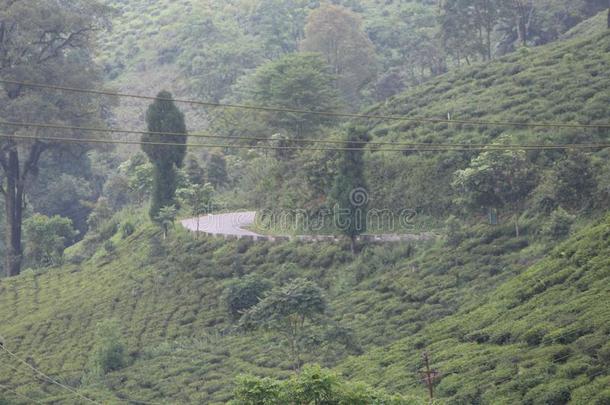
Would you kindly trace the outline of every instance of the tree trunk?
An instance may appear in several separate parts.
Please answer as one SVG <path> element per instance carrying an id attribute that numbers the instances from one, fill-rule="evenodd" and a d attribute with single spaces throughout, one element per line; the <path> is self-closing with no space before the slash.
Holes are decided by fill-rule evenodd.
<path id="1" fill-rule="evenodd" d="M 519 219 L 519 218 L 518 214 L 515 219 L 515 231 L 516 237 L 520 237 Z"/>
<path id="2" fill-rule="evenodd" d="M 350 239 L 350 250 L 353 256 L 354 255 L 356 254 L 356 238 L 355 236 L 351 236 Z"/>
<path id="3" fill-rule="evenodd" d="M 5 199 L 6 220 L 5 231 L 6 245 L 5 268 L 6 275 L 9 277 L 18 275 L 21 269 L 22 255 L 21 235 L 22 227 L 23 191 L 23 186 L 20 180 L 20 174 L 18 152 L 14 149 L 8 152 L 8 160 L 5 171 L 6 179 L 6 187 L 4 195 Z"/>

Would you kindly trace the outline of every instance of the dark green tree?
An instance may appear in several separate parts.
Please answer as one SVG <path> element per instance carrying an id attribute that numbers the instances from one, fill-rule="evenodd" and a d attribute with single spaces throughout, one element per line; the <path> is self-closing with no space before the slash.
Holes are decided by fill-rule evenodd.
<path id="1" fill-rule="evenodd" d="M 262 328 L 275 331 L 283 335 L 289 343 L 289 350 L 293 363 L 294 370 L 299 372 L 301 364 L 301 354 L 303 350 L 303 342 L 307 328 L 311 325 L 317 323 L 325 312 L 327 305 L 321 289 L 313 282 L 299 278 L 282 287 L 274 288 L 257 304 L 244 313 L 240 320 L 240 326 L 245 329 L 255 329 Z"/>
<path id="2" fill-rule="evenodd" d="M 351 250 L 354 254 L 356 237 L 366 231 L 366 223 L 368 196 L 364 174 L 364 148 L 369 140 L 369 135 L 364 127 L 351 127 L 348 131 L 346 140 L 343 147 L 350 150 L 344 151 L 338 165 L 334 185 L 331 191 L 331 197 L 335 204 L 334 210 L 335 224 L 343 234 L 349 237 L 351 242 Z"/>
<path id="3" fill-rule="evenodd" d="M 199 161 L 194 155 L 191 154 L 186 157 L 185 174 L 189 183 L 195 185 L 201 185 L 205 183 L 205 170 L 201 165 Z"/>
<path id="4" fill-rule="evenodd" d="M 36 2 L 18 1 L 0 1 L 0 77 L 10 80 L 57 83 L 67 86 L 93 88 L 101 82 L 101 73 L 95 64 L 92 50 L 94 33 L 103 29 L 107 10 L 101 3 L 93 0 L 79 1 L 77 6 L 72 2 L 49 0 L 41 0 Z M 22 255 L 22 232 L 23 210 L 32 182 L 43 160 L 47 160 L 51 151 L 68 151 L 72 154 L 82 154 L 88 147 L 84 144 L 69 144 L 39 139 L 28 139 L 19 137 L 25 135 L 40 137 L 56 135 L 53 131 L 10 128 L 4 127 L 1 132 L 5 135 L 14 135 L 0 139 L 0 190 L 5 204 L 5 246 L 4 259 L 6 276 L 15 276 L 21 271 Z M 68 96 L 16 84 L 4 84 L 0 93 L 0 118 L 7 121 L 34 121 L 68 125 L 100 125 L 101 107 L 98 97 L 88 95 Z M 80 132 L 79 137 L 87 136 Z"/>
<path id="5" fill-rule="evenodd" d="M 73 240 L 78 233 L 72 226 L 72 220 L 58 216 L 49 217 L 40 214 L 36 214 L 24 221 L 24 227 L 26 239 L 26 253 L 30 264 L 39 267 L 59 265 L 62 262 L 64 250 Z"/>
<path id="6" fill-rule="evenodd" d="M 166 91 L 161 91 L 154 102 L 150 105 L 146 113 L 146 119 L 149 133 L 142 136 L 142 141 L 155 144 L 143 144 L 142 149 L 146 154 L 153 165 L 153 187 L 152 200 L 149 215 L 153 220 L 157 218 L 162 207 L 175 205 L 175 193 L 177 185 L 177 167 L 181 167 L 186 153 L 187 132 L 183 114 L 176 106 L 172 99 L 172 94 Z M 171 133 L 176 135 L 159 134 L 161 133 Z"/>
<path id="7" fill-rule="evenodd" d="M 296 109 L 319 111 L 331 111 L 337 109 L 339 105 L 339 94 L 335 87 L 335 77 L 331 72 L 330 66 L 326 62 L 319 54 L 309 53 L 302 53 L 288 55 L 259 67 L 251 77 L 249 77 L 245 86 L 248 101 L 254 104 L 273 106 L 279 106 Z M 266 126 L 292 138 L 299 138 L 311 133 L 327 122 L 327 118 L 319 115 L 269 112 L 263 116 Z"/>
<path id="8" fill-rule="evenodd" d="M 226 165 L 226 161 L 223 155 L 218 153 L 212 153 L 207 163 L 207 174 L 209 183 L 213 185 L 216 190 L 226 184 L 228 180 Z"/>
<path id="9" fill-rule="evenodd" d="M 535 185 L 536 178 L 532 165 L 524 151 L 506 150 L 507 151 L 491 150 L 482 153 L 471 161 L 470 167 L 456 171 L 453 186 L 463 194 L 458 198 L 458 202 L 475 209 L 479 209 L 482 207 L 499 209 L 507 207 L 512 210 L 515 215 L 515 228 L 516 236 L 519 236 L 519 227 L 518 222 L 519 212 L 526 197 Z"/>

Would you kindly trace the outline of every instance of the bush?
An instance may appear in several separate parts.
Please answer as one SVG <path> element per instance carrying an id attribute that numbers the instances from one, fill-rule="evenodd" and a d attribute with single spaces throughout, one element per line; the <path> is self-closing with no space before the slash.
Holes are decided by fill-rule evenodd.
<path id="1" fill-rule="evenodd" d="M 128 221 L 121 226 L 121 235 L 123 239 L 125 239 L 130 236 L 135 232 L 135 225 L 132 223 Z"/>
<path id="2" fill-rule="evenodd" d="M 355 405 L 384 404 L 389 405 L 403 405 L 416 403 L 414 401 L 398 395 L 390 395 L 371 388 L 365 384 L 344 382 L 334 372 L 321 368 L 315 364 L 304 368 L 301 373 L 288 380 L 279 381 L 268 378 L 260 378 L 252 376 L 242 376 L 238 378 L 233 405 L 278 404 L 322 404 Z"/>
<path id="3" fill-rule="evenodd" d="M 272 288 L 272 282 L 254 275 L 250 275 L 229 284 L 226 290 L 225 296 L 225 300 L 228 312 L 233 320 L 237 320 L 241 317 L 242 313 L 257 304 L 266 292 Z"/>
<path id="4" fill-rule="evenodd" d="M 36 214 L 24 221 L 24 229 L 26 237 L 26 252 L 27 256 L 35 266 L 51 266 L 61 264 L 65 247 L 72 242 L 77 233 L 72 226 L 72 220 L 58 216 L 48 217 L 44 215 Z"/>
<path id="5" fill-rule="evenodd" d="M 118 321 L 111 319 L 97 323 L 95 342 L 88 361 L 85 382 L 89 383 L 104 377 L 107 372 L 118 370 L 124 367 L 126 363 L 125 347 L 122 338 Z"/>
<path id="6" fill-rule="evenodd" d="M 446 240 L 449 245 L 453 246 L 457 246 L 463 241 L 466 236 L 464 232 L 462 223 L 459 219 L 452 215 L 445 221 L 445 225 L 447 238 Z"/>
<path id="7" fill-rule="evenodd" d="M 114 243 L 110 240 L 106 240 L 103 245 L 104 249 L 105 250 L 107 254 L 111 254 L 115 253 L 116 249 L 116 247 Z"/>
<path id="8" fill-rule="evenodd" d="M 560 207 L 553 211 L 548 222 L 544 225 L 542 231 L 543 235 L 550 238 L 554 240 L 561 239 L 568 236 L 571 227 L 574 221 L 574 217 L 566 212 L 563 208 Z"/>

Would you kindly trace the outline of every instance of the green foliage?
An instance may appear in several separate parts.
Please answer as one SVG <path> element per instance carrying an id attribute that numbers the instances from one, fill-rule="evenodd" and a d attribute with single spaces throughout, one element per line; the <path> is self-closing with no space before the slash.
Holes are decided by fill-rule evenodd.
<path id="1" fill-rule="evenodd" d="M 241 86 L 244 90 L 243 100 L 253 104 L 316 111 L 333 111 L 339 106 L 338 94 L 334 84 L 334 76 L 328 64 L 319 54 L 309 53 L 299 53 L 284 56 L 261 66 L 251 75 L 246 78 Z M 310 114 L 299 114 L 287 112 L 268 112 L 261 115 L 267 131 L 274 130 L 290 138 L 301 138 L 310 135 L 321 126 L 329 121 L 326 117 Z M 255 120 L 256 116 L 251 117 Z"/>
<path id="2" fill-rule="evenodd" d="M 191 155 L 187 155 L 186 162 L 184 169 L 187 179 L 190 184 L 196 185 L 200 185 L 205 183 L 205 170 L 201 165 L 199 161 L 194 155 L 190 154 Z"/>
<path id="3" fill-rule="evenodd" d="M 374 46 L 362 27 L 362 20 L 357 14 L 346 8 L 330 4 L 322 4 L 318 9 L 314 10 L 309 14 L 305 28 L 305 36 L 300 45 L 302 50 L 322 54 L 326 63 L 332 67 L 332 73 L 337 76 L 337 86 L 347 104 L 352 105 L 357 104 L 360 100 L 358 93 L 369 80 L 374 76 L 376 59 Z"/>
<path id="4" fill-rule="evenodd" d="M 100 322 L 96 325 L 95 341 L 87 362 L 87 370 L 84 378 L 84 382 L 90 384 L 94 383 L 103 378 L 107 373 L 118 370 L 126 366 L 126 350 L 121 333 L 120 324 L 116 319 L 108 319 Z"/>
<path id="5" fill-rule="evenodd" d="M 119 167 L 120 172 L 124 174 L 128 180 L 129 191 L 131 199 L 134 203 L 141 204 L 149 197 L 153 188 L 154 168 L 144 153 L 137 153 Z"/>
<path id="6" fill-rule="evenodd" d="M 235 400 L 230 403 L 234 405 L 277 404 L 317 404 L 340 405 L 400 405 L 415 404 L 420 402 L 398 395 L 391 395 L 362 384 L 349 383 L 341 380 L 336 373 L 313 365 L 304 367 L 301 373 L 284 381 L 279 381 L 268 378 L 261 378 L 250 376 L 240 376 L 237 381 L 237 386 L 235 390 Z"/>
<path id="7" fill-rule="evenodd" d="M 469 168 L 456 172 L 454 186 L 465 193 L 469 204 L 475 208 L 486 207 L 501 208 L 505 206 L 510 206 L 523 199 L 533 187 L 533 176 L 531 165 L 523 151 L 491 151 L 483 153 L 474 159 Z"/>
<path id="8" fill-rule="evenodd" d="M 227 310 L 232 319 L 237 320 L 242 316 L 242 314 L 257 304 L 272 287 L 272 283 L 268 280 L 256 275 L 249 275 L 241 279 L 236 280 L 229 283 L 225 291 L 225 299 Z"/>
<path id="9" fill-rule="evenodd" d="M 153 196 L 150 209 L 150 219 L 156 219 L 162 207 L 173 205 L 177 183 L 176 167 L 181 167 L 186 153 L 186 127 L 183 115 L 173 102 L 171 92 L 161 91 L 154 102 L 148 108 L 146 114 L 146 120 L 150 133 L 142 136 L 142 141 L 153 144 L 143 144 L 142 149 L 146 154 L 153 165 Z M 162 145 L 165 143 L 170 145 Z"/>
<path id="10" fill-rule="evenodd" d="M 77 232 L 72 226 L 72 221 L 67 218 L 63 218 L 59 216 L 48 217 L 40 214 L 36 214 L 24 221 L 24 227 L 26 242 L 26 254 L 31 265 L 40 267 L 55 266 L 62 264 L 64 250 L 73 240 L 76 236 Z"/>
<path id="11" fill-rule="evenodd" d="M 206 168 L 208 181 L 212 184 L 215 189 L 225 186 L 228 180 L 226 164 L 226 161 L 223 155 L 216 153 L 210 155 Z"/>
<path id="12" fill-rule="evenodd" d="M 348 130 L 344 146 L 347 150 L 340 159 L 331 196 L 336 205 L 334 211 L 336 225 L 339 230 L 352 240 L 352 253 L 354 250 L 354 240 L 356 236 L 366 231 L 366 222 L 368 197 L 364 175 L 363 150 L 369 137 L 364 127 L 353 127 Z"/>
<path id="13" fill-rule="evenodd" d="M 177 210 L 175 206 L 171 205 L 172 206 L 165 206 L 160 208 L 158 215 L 154 218 L 157 223 L 162 227 L 164 239 L 167 238 L 168 233 L 170 229 L 174 226 L 174 223 L 176 219 L 177 214 Z"/>
<path id="14" fill-rule="evenodd" d="M 572 225 L 575 219 L 575 217 L 567 213 L 563 208 L 559 207 L 551 213 L 550 217 L 548 221 L 544 226 L 542 230 L 543 235 L 556 240 L 564 238 L 569 234 Z"/>
<path id="15" fill-rule="evenodd" d="M 121 233 L 122 239 L 125 239 L 132 235 L 135 231 L 136 230 L 135 226 L 132 222 L 128 221 L 121 225 Z"/>
<path id="16" fill-rule="evenodd" d="M 286 337 L 289 345 L 289 352 L 292 359 L 294 369 L 299 371 L 301 364 L 301 354 L 303 350 L 303 343 L 308 325 L 318 322 L 327 309 L 327 303 L 322 291 L 315 283 L 301 278 L 297 278 L 284 286 L 275 288 L 268 293 L 261 301 L 244 313 L 239 322 L 241 328 L 249 330 L 263 328 L 275 331 Z"/>
<path id="17" fill-rule="evenodd" d="M 96 321 L 114 317 L 121 323 L 124 344 L 133 360 L 128 366 L 106 374 L 103 382 L 113 390 L 103 395 L 90 386 L 84 391 L 103 403 L 121 402 L 125 397 L 149 402 L 226 403 L 234 399 L 235 377 L 243 372 L 285 381 L 292 373 L 293 357 L 282 354 L 287 342 L 276 329 L 263 328 L 257 333 L 240 333 L 227 312 L 225 288 L 241 274 L 252 274 L 281 286 L 300 276 L 315 280 L 322 290 L 329 309 L 317 322 L 308 321 L 300 343 L 302 364 L 319 363 L 350 380 L 366 382 L 377 390 L 400 393 L 426 401 L 425 387 L 420 383 L 421 352 L 425 347 L 431 354 L 431 367 L 439 370 L 442 376 L 435 390 L 440 403 L 523 403 L 524 396 L 538 385 L 536 392 L 552 392 L 554 381 L 568 382 L 575 403 L 594 403 L 607 397 L 609 353 L 607 342 L 609 318 L 605 298 L 608 281 L 609 219 L 579 219 L 580 232 L 559 245 L 551 240 L 513 237 L 511 226 L 488 227 L 471 223 L 461 244 L 449 247 L 439 242 L 368 245 L 354 258 L 341 244 L 223 240 L 219 238 L 195 238 L 187 232 L 175 231 L 161 244 L 159 230 L 142 213 L 119 212 L 113 220 L 121 224 L 128 220 L 137 225 L 134 234 L 123 241 L 118 234 L 112 238 L 117 250 L 110 259 L 101 245 L 93 257 L 50 271 L 3 280 L 0 295 L 0 319 L 6 346 L 32 358 L 40 369 L 77 387 L 93 346 Z M 2 383 L 33 398 L 48 398 L 49 392 L 26 374 L 0 369 Z M 360 351 L 342 349 L 345 334 L 351 334 Z M 78 399 L 66 396 L 60 402 L 75 405 Z M 568 358 L 555 360 L 566 348 L 570 349 Z M 78 246 L 70 247 L 67 256 L 78 253 Z"/>
<path id="18" fill-rule="evenodd" d="M 177 190 L 177 197 L 188 206 L 191 215 L 198 216 L 211 212 L 213 207 L 214 188 L 209 182 L 204 184 L 193 184 L 188 187 Z"/>
<path id="19" fill-rule="evenodd" d="M 93 32 L 103 29 L 106 21 L 108 9 L 96 1 L 85 1 L 76 8 L 69 3 L 44 0 L 33 4 L 11 1 L 2 3 L 2 26 L 11 28 L 2 30 L 2 51 L 0 55 L 0 75 L 6 80 L 24 80 L 28 77 L 41 82 L 56 83 L 60 72 L 63 84 L 74 87 L 89 88 L 101 85 L 101 73 L 94 61 L 94 52 L 92 48 Z M 3 183 L 3 198 L 5 202 L 5 224 L 4 268 L 8 276 L 19 275 L 23 254 L 22 240 L 23 208 L 26 204 L 26 196 L 30 194 L 31 183 L 45 160 L 50 166 L 61 167 L 61 159 L 50 159 L 52 150 L 60 157 L 62 153 L 79 155 L 91 148 L 91 144 L 59 143 L 51 147 L 43 141 L 5 137 L 0 142 L 0 154 Z M 0 118 L 4 121 L 32 121 L 33 116 L 40 122 L 53 122 L 59 125 L 99 125 L 102 115 L 100 98 L 83 94 L 79 97 L 58 97 L 48 92 L 33 92 L 21 85 L 3 83 L 0 93 Z M 48 136 L 53 133 L 50 129 L 37 132 L 37 136 Z M 7 130 L 7 135 L 13 135 L 19 130 L 15 127 Z M 76 193 L 82 191 L 75 187 L 70 190 Z M 53 190 L 54 198 L 60 190 Z M 81 205 L 74 201 L 72 207 Z M 89 135 L 83 134 L 83 139 Z"/>

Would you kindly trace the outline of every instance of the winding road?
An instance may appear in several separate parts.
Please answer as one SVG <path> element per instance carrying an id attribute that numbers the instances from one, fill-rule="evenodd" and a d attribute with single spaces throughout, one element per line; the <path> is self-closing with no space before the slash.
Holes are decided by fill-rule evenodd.
<path id="1" fill-rule="evenodd" d="M 242 228 L 253 224 L 255 219 L 256 212 L 250 211 L 248 212 L 241 212 L 218 214 L 212 214 L 196 218 L 182 220 L 181 223 L 185 228 L 195 232 L 202 232 L 213 235 L 238 236 L 252 236 L 254 237 L 263 236 Z"/>
<path id="2" fill-rule="evenodd" d="M 290 240 L 297 240 L 314 242 L 329 241 L 334 241 L 338 240 L 338 236 L 327 235 L 273 236 L 257 234 L 244 228 L 254 224 L 256 213 L 255 211 L 248 211 L 246 212 L 239 212 L 219 214 L 212 214 L 196 218 L 185 219 L 181 221 L 182 226 L 191 231 L 196 232 L 200 232 L 216 236 L 228 236 L 240 238 L 250 238 L 256 240 L 267 240 L 271 241 Z M 392 234 L 370 235 L 363 235 L 358 238 L 360 240 L 374 242 L 395 242 L 425 240 L 435 239 L 438 236 L 430 232 L 415 234 Z"/>

